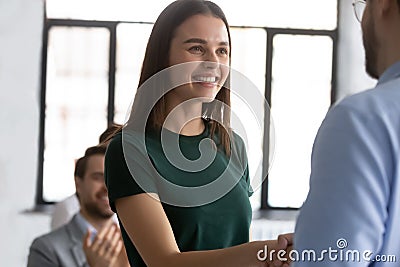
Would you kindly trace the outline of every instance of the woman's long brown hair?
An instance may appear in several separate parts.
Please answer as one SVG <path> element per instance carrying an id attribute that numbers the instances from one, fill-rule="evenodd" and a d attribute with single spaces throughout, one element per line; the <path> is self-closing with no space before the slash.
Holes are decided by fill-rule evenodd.
<path id="1" fill-rule="evenodd" d="M 151 77 L 157 73 L 169 67 L 169 56 L 171 41 L 174 36 L 176 30 L 184 21 L 193 16 L 199 14 L 210 15 L 220 19 L 224 22 L 228 33 L 229 43 L 231 47 L 231 40 L 228 22 L 222 10 L 213 2 L 201 0 L 177 0 L 165 8 L 159 16 L 153 27 L 151 34 L 149 38 L 142 67 L 138 88 L 135 98 L 137 109 L 132 109 L 130 117 L 141 116 L 140 111 L 140 104 L 143 102 L 136 98 L 140 93 L 140 87 Z M 230 119 L 230 98 L 229 83 L 230 75 L 227 80 L 216 96 L 216 101 L 212 101 L 211 103 L 203 104 L 203 117 L 208 118 L 214 118 L 210 122 L 210 133 L 211 139 L 218 135 L 220 144 L 228 157 L 231 152 L 230 139 L 231 134 Z M 147 120 L 146 129 L 152 129 L 156 130 L 161 128 L 167 116 L 166 101 L 164 94 L 156 103 L 152 109 Z M 146 92 L 146 94 L 157 94 L 157 90 L 151 90 L 155 92 Z M 222 121 L 223 125 L 216 122 L 217 120 Z M 231 55 L 231 49 L 229 49 L 229 58 Z M 143 106 L 143 111 L 147 108 Z"/>

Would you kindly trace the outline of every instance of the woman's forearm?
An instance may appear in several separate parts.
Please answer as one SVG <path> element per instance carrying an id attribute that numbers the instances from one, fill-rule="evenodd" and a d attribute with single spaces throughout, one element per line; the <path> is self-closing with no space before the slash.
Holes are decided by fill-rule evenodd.
<path id="1" fill-rule="evenodd" d="M 167 261 L 162 264 L 163 267 L 185 267 L 189 266 L 194 267 L 212 266 L 219 267 L 251 267 L 268 266 L 265 262 L 258 259 L 257 255 L 259 251 L 265 249 L 265 245 L 273 247 L 276 249 L 277 243 L 276 241 L 255 241 L 228 248 L 204 251 L 181 252 L 170 256 Z"/>

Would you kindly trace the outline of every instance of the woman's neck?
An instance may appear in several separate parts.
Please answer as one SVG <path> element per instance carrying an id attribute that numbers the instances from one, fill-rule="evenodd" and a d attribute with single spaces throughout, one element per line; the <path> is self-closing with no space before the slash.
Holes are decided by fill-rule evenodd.
<path id="1" fill-rule="evenodd" d="M 172 105 L 174 104 L 167 105 L 167 113 L 168 115 L 164 123 L 163 127 L 173 132 L 188 136 L 192 136 L 201 134 L 204 130 L 205 127 L 204 122 L 201 117 L 202 109 L 202 101 L 188 101 L 181 104 Z"/>

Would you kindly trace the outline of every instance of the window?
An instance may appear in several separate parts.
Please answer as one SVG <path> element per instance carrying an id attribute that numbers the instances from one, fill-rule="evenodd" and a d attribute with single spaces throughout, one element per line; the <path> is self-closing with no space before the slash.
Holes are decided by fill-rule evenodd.
<path id="1" fill-rule="evenodd" d="M 232 68 L 248 77 L 262 96 L 256 106 L 263 111 L 261 124 L 256 123 L 253 112 L 240 97 L 232 93 L 232 109 L 239 119 L 231 121 L 235 130 L 243 129 L 246 135 L 250 172 L 256 191 L 251 200 L 253 208 L 298 208 L 302 203 L 308 190 L 308 183 L 311 147 L 317 130 L 335 96 L 335 59 L 337 27 L 337 0 L 270 1 L 252 0 L 244 2 L 221 0 L 216 2 L 224 10 L 231 25 L 232 45 Z M 40 153 L 36 204 L 46 204 L 58 201 L 75 192 L 73 177 L 74 161 L 84 153 L 85 148 L 97 144 L 100 133 L 112 122 L 123 123 L 136 90 L 146 44 L 153 22 L 164 7 L 172 1 L 147 0 L 138 8 L 134 2 L 126 0 L 111 1 L 63 1 L 47 0 L 46 5 L 47 18 L 45 23 L 43 41 Z M 272 110 L 264 106 L 264 99 L 270 104 Z M 286 192 L 285 197 L 281 198 L 281 191 Z M 262 178 L 267 178 L 261 187 Z"/>
<path id="2" fill-rule="evenodd" d="M 106 28 L 53 26 L 49 29 L 47 71 L 45 107 L 46 125 L 44 133 L 46 149 L 44 151 L 43 176 L 43 199 L 54 201 L 75 191 L 74 181 L 71 177 L 71 172 L 74 168 L 74 160 L 77 155 L 83 154 L 82 148 L 93 142 L 107 125 L 109 43 L 110 33 Z"/>
<path id="3" fill-rule="evenodd" d="M 280 207 L 299 208 L 307 196 L 308 190 L 308 182 L 310 174 L 311 150 L 317 131 L 331 103 L 331 96 L 333 40 L 330 36 L 310 35 L 276 34 L 273 40 L 273 46 L 271 96 L 271 112 L 275 129 L 276 145 L 272 168 L 270 170 L 268 178 L 268 207 Z M 282 198 L 281 193 L 283 189 L 288 197 Z"/>

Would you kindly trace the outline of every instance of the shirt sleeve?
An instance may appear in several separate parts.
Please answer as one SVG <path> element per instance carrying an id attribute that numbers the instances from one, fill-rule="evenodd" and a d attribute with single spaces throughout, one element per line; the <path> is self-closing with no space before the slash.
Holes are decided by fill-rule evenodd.
<path id="1" fill-rule="evenodd" d="M 154 181 L 155 177 L 154 172 L 153 173 L 154 168 L 149 159 L 146 152 L 141 149 L 131 139 L 126 141 L 123 146 L 122 133 L 119 133 L 113 138 L 108 147 L 105 158 L 105 178 L 111 209 L 116 213 L 115 204 L 115 200 L 119 198 L 145 193 L 158 193 Z"/>
<path id="2" fill-rule="evenodd" d="M 251 197 L 254 193 L 253 189 L 251 185 L 251 177 L 250 179 L 248 160 L 246 148 L 245 144 L 243 140 L 237 133 L 233 132 L 233 135 L 235 147 L 233 147 L 234 149 L 230 152 L 234 154 L 230 156 L 239 158 L 237 160 L 241 166 L 241 168 L 240 169 L 244 171 L 243 176 L 242 178 L 246 180 L 245 181 L 247 186 L 247 192 L 249 197 Z"/>
<path id="3" fill-rule="evenodd" d="M 389 177 L 392 164 L 390 145 L 384 129 L 384 125 L 376 115 L 364 114 L 349 105 L 339 105 L 329 112 L 318 133 L 313 148 L 310 184 L 310 190 L 298 218 L 295 231 L 294 246 L 299 261 L 294 263 L 293 267 L 332 266 L 369 266 L 368 257 L 364 259 L 363 253 L 369 251 L 373 253 L 370 257 L 380 252 L 385 231 L 385 221 L 387 217 L 387 206 L 390 187 Z M 307 253 L 303 252 L 312 250 L 316 253 L 309 258 Z M 352 259 L 352 254 L 359 255 L 359 261 Z M 352 250 L 354 253 L 345 253 Z"/>
<path id="4" fill-rule="evenodd" d="M 245 178 L 247 186 L 248 192 L 248 197 L 251 197 L 253 195 L 254 191 L 251 185 L 251 182 L 249 172 L 249 168 L 247 164 L 245 172 Z"/>

